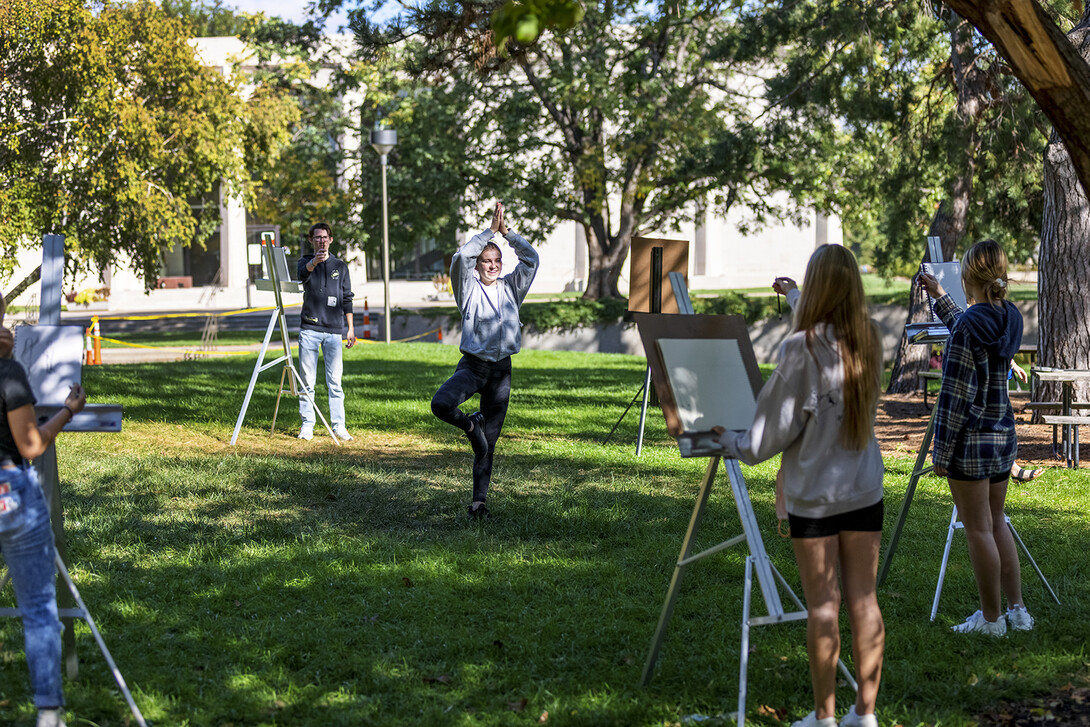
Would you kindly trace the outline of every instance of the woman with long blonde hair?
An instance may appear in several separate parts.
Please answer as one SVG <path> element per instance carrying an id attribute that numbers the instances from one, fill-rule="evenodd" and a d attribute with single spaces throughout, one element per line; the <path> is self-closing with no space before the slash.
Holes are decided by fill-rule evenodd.
<path id="1" fill-rule="evenodd" d="M 836 667 L 840 651 L 839 615 L 842 593 L 847 602 L 858 691 L 855 703 L 839 725 L 877 727 L 875 708 L 884 651 L 884 625 L 876 594 L 876 578 L 883 517 L 883 461 L 873 432 L 882 363 L 879 331 L 869 318 L 857 262 L 850 251 L 840 246 L 825 245 L 818 248 L 809 261 L 792 334 L 782 343 L 778 366 L 759 394 L 754 423 L 746 433 L 717 430 L 727 455 L 753 465 L 782 452 L 783 489 L 793 544 L 808 609 L 807 644 L 815 708 L 792 727 L 836 727 Z"/>

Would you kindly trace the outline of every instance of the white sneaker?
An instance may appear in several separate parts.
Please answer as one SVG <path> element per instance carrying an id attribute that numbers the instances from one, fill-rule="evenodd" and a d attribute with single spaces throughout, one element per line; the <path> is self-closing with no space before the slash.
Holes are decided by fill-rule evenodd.
<path id="1" fill-rule="evenodd" d="M 878 727 L 878 722 L 875 714 L 871 714 L 861 715 L 857 714 L 855 705 L 852 705 L 849 712 L 839 722 L 840 727 Z"/>
<path id="2" fill-rule="evenodd" d="M 63 709 L 56 708 L 54 709 L 38 709 L 36 727 L 66 727 Z"/>
<path id="3" fill-rule="evenodd" d="M 822 719 L 818 719 L 814 710 L 801 720 L 793 722 L 791 727 L 837 727 L 837 721 L 835 717 L 830 717 Z"/>
<path id="4" fill-rule="evenodd" d="M 1006 618 L 1009 626 L 1012 630 L 1023 631 L 1029 631 L 1033 629 L 1034 624 L 1034 620 L 1023 605 L 1017 605 L 1006 610 Z"/>
<path id="5" fill-rule="evenodd" d="M 333 434 L 339 439 L 343 441 L 351 441 L 354 439 L 347 430 L 344 426 L 334 427 Z"/>
<path id="6" fill-rule="evenodd" d="M 313 439 L 313 427 L 302 427 L 299 432 L 297 436 L 299 439 L 309 441 Z"/>
<path id="7" fill-rule="evenodd" d="M 951 630 L 959 633 L 980 633 L 996 637 L 1000 637 L 1006 634 L 1007 625 L 1002 613 L 995 622 L 988 622 L 984 617 L 981 610 L 978 610 L 967 619 L 964 623 L 954 626 Z"/>

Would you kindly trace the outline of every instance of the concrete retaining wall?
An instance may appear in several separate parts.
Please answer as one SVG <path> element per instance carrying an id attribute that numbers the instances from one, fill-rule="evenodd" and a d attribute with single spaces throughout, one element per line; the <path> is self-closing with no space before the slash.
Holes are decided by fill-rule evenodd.
<path id="1" fill-rule="evenodd" d="M 644 355 L 642 343 L 634 323 L 615 323 L 567 332 L 523 333 L 523 348 L 542 350 L 561 350 L 597 353 L 620 353 Z M 445 344 L 456 346 L 460 343 L 461 329 L 460 320 L 453 320 L 449 317 L 428 318 L 420 315 L 394 313 L 391 334 L 393 339 L 404 339 L 441 327 Z M 791 318 L 786 312 L 782 319 L 771 318 L 750 327 L 750 334 L 758 361 L 762 363 L 773 363 L 781 341 L 790 332 Z M 871 314 L 883 333 L 883 351 L 888 362 L 896 352 L 907 316 L 907 308 L 895 305 L 872 306 Z M 1037 301 L 1016 302 L 1025 320 L 1024 343 L 1036 343 L 1038 334 Z M 435 341 L 433 335 L 420 340 Z"/>

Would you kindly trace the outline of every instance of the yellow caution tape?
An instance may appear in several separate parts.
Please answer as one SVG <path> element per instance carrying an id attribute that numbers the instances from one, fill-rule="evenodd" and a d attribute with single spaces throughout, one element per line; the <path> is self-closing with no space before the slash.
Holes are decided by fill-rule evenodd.
<path id="1" fill-rule="evenodd" d="M 196 355 L 248 355 L 255 352 L 249 351 L 205 351 L 181 348 L 156 346 L 131 343 L 105 337 L 89 335 L 90 338 L 105 341 L 119 345 L 142 349 L 148 349 L 167 352 L 170 351 Z"/>
<path id="2" fill-rule="evenodd" d="M 250 313 L 275 310 L 276 306 L 248 308 L 240 310 L 214 313 L 185 313 L 132 316 L 97 316 L 100 321 L 107 321 L 111 320 L 120 321 L 138 321 L 155 320 L 171 318 L 226 317 Z M 302 303 L 284 304 L 285 308 L 301 306 Z"/>

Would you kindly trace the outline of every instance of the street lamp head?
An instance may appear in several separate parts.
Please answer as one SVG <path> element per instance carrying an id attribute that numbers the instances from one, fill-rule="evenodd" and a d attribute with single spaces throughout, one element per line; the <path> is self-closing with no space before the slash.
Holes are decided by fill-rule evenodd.
<path id="1" fill-rule="evenodd" d="M 375 151 L 382 156 L 387 156 L 397 143 L 397 134 L 395 130 L 387 129 L 375 129 L 370 131 L 370 142 Z"/>

